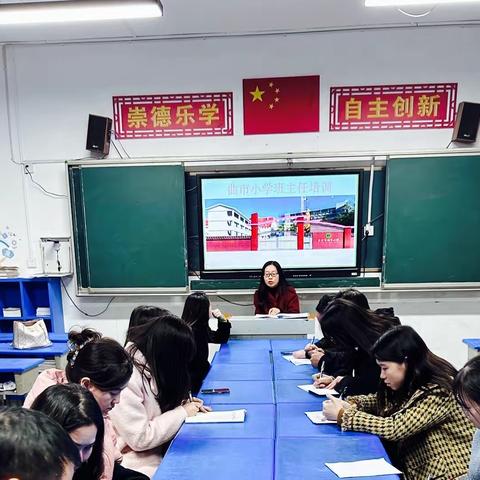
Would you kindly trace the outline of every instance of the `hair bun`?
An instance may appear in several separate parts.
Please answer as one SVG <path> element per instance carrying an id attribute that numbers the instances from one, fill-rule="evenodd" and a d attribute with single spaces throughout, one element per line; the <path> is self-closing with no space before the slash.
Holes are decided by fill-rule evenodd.
<path id="1" fill-rule="evenodd" d="M 71 345 L 78 347 L 86 343 L 87 342 L 100 340 L 103 336 L 98 332 L 90 328 L 86 328 L 80 331 L 70 331 L 68 335 L 68 340 Z"/>

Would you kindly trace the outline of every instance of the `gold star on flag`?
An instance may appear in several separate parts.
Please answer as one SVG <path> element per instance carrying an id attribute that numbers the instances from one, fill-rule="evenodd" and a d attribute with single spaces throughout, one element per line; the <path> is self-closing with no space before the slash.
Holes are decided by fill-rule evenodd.
<path id="1" fill-rule="evenodd" d="M 277 87 L 275 90 L 275 94 L 276 92 L 278 94 L 280 91 L 279 87 L 278 89 Z"/>
<path id="2" fill-rule="evenodd" d="M 257 101 L 255 100 L 263 101 L 262 96 L 265 92 L 260 90 L 258 86 L 257 84 L 255 91 L 248 92 L 253 96 L 252 101 L 253 102 Z"/>
<path id="3" fill-rule="evenodd" d="M 273 88 L 274 84 L 273 82 L 270 82 L 269 85 L 270 88 Z"/>
<path id="4" fill-rule="evenodd" d="M 277 97 L 274 98 L 275 103 L 278 103 L 279 102 L 279 98 Z"/>
<path id="5" fill-rule="evenodd" d="M 269 106 L 270 109 L 273 109 L 274 107 L 273 103 L 272 105 L 271 103 Z"/>

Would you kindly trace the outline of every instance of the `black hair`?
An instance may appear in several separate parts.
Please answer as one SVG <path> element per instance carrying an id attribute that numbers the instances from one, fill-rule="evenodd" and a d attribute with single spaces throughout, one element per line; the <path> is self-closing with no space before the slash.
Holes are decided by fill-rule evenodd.
<path id="1" fill-rule="evenodd" d="M 104 432 L 104 422 L 101 410 L 93 395 L 85 388 L 77 384 L 55 384 L 46 389 L 32 402 L 31 409 L 43 412 L 62 426 L 69 434 L 80 427 L 94 425 L 97 430 L 95 442 L 89 459 L 74 474 L 74 480 L 84 479 L 99 480 L 104 470 L 103 452 Z"/>
<path id="2" fill-rule="evenodd" d="M 181 317 L 186 323 L 192 327 L 195 325 L 208 327 L 209 317 L 210 302 L 207 295 L 203 292 L 197 291 L 199 292 L 194 292 L 187 297 Z"/>
<path id="3" fill-rule="evenodd" d="M 428 390 L 432 384 L 438 386 L 443 390 L 438 394 L 448 396 L 452 391 L 453 379 L 458 371 L 450 363 L 431 352 L 423 340 L 411 326 L 396 326 L 381 336 L 372 347 L 372 353 L 378 362 L 387 361 L 406 365 L 405 379 L 401 388 L 394 392 L 381 381 L 377 398 L 382 409 L 389 403 L 400 403 L 411 395 L 417 390 Z"/>
<path id="4" fill-rule="evenodd" d="M 268 293 L 273 290 L 278 291 L 279 295 L 282 296 L 285 294 L 290 285 L 289 284 L 285 276 L 283 269 L 277 261 L 267 261 L 262 268 L 260 281 L 258 289 L 258 293 L 259 305 L 263 310 L 267 310 L 268 302 Z M 264 277 L 266 268 L 271 265 L 274 266 L 277 270 L 279 278 L 279 281 L 276 287 L 273 289 L 266 284 Z"/>
<path id="5" fill-rule="evenodd" d="M 131 340 L 132 344 L 126 348 L 132 357 L 135 366 L 142 375 L 144 382 L 148 382 L 147 374 L 152 377 L 155 382 L 157 389 L 156 399 L 162 412 L 176 408 L 187 398 L 191 387 L 191 382 L 189 370 L 189 365 L 195 355 L 195 344 L 191 328 L 181 319 L 175 315 L 171 314 L 132 329 Z M 141 361 L 135 353 L 141 352 L 145 360 Z"/>
<path id="6" fill-rule="evenodd" d="M 67 356 L 67 366 L 65 370 L 68 381 L 74 383 L 80 383 L 83 377 L 88 377 L 95 386 L 104 392 L 122 387 L 127 384 L 132 374 L 133 368 L 131 360 L 129 356 L 118 342 L 110 338 L 105 338 L 99 333 L 91 329 L 85 329 L 79 332 L 70 331 L 68 337 L 71 350 Z"/>
<path id="7" fill-rule="evenodd" d="M 161 317 L 170 313 L 167 309 L 160 308 L 160 307 L 145 305 L 135 307 L 130 316 L 129 325 L 127 331 L 125 344 L 130 341 L 130 330 L 135 327 L 142 325 L 150 321 L 154 318 Z"/>
<path id="8" fill-rule="evenodd" d="M 76 468 L 80 465 L 80 459 L 78 449 L 63 428 L 56 422 L 43 413 L 18 407 L 0 408 L 0 478 L 5 479 L 17 478 L 23 480 L 36 480 L 40 477 L 44 480 L 58 480 L 64 473 L 66 465 L 70 463 Z"/>
<path id="9" fill-rule="evenodd" d="M 320 325 L 325 338 L 333 342 L 336 347 L 348 350 L 358 347 L 362 351 L 369 354 L 372 346 L 379 337 L 388 330 L 399 323 L 397 317 L 386 317 L 365 309 L 350 301 L 338 297 L 329 304 L 320 320 Z"/>
<path id="10" fill-rule="evenodd" d="M 362 308 L 366 309 L 370 309 L 369 303 L 367 297 L 363 293 L 358 290 L 353 288 L 343 290 L 339 291 L 335 296 L 335 298 L 341 298 L 350 301 L 355 304 Z"/>
<path id="11" fill-rule="evenodd" d="M 480 406 L 480 356 L 475 356 L 468 361 L 455 377 L 452 388 L 457 401 L 463 408 L 467 409 L 467 403 L 473 403 Z"/>
<path id="12" fill-rule="evenodd" d="M 329 304 L 333 299 L 334 301 L 335 295 L 333 294 L 324 294 L 319 300 L 318 304 L 315 308 L 318 313 L 322 315 Z"/>

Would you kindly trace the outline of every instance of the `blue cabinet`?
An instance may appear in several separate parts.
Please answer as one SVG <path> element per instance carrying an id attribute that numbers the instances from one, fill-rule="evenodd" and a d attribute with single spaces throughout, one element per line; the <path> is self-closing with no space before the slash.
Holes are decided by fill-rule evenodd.
<path id="1" fill-rule="evenodd" d="M 40 318 L 44 319 L 48 331 L 52 333 L 64 333 L 64 325 L 60 278 L 38 277 L 36 278 L 10 278 L 0 279 L 0 334 L 11 333 L 13 330 L 13 321 L 18 320 L 31 320 L 36 318 Z M 16 309 L 20 309 L 20 316 L 14 317 L 4 316 L 4 308 Z M 37 315 L 37 308 L 49 309 L 49 315 Z"/>

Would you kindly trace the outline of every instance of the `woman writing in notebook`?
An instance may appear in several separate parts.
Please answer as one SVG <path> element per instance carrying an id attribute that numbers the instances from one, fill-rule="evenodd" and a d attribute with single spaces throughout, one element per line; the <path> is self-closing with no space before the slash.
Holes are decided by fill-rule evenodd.
<path id="1" fill-rule="evenodd" d="M 166 314 L 136 327 L 131 328 L 129 332 L 129 342 L 125 347 L 134 364 L 134 370 L 130 381 L 122 394 L 122 400 L 110 414 L 118 437 L 118 445 L 123 455 L 122 465 L 139 471 L 152 477 L 161 462 L 168 443 L 176 434 L 187 417 L 209 409 L 203 406 L 203 402 L 190 396 L 190 381 L 189 366 L 195 351 L 195 345 L 191 329 L 184 321 L 172 314 Z"/>
<path id="2" fill-rule="evenodd" d="M 277 261 L 267 261 L 262 268 L 262 273 L 259 286 L 254 295 L 255 314 L 266 314 L 274 316 L 280 313 L 300 313 L 298 296 L 294 288 L 290 286 L 281 267 Z"/>
<path id="3" fill-rule="evenodd" d="M 326 418 L 337 421 L 343 431 L 353 430 L 375 434 L 384 440 L 393 462 L 409 480 L 442 479 L 452 479 L 466 473 L 471 447 L 473 428 L 463 414 L 452 393 L 452 385 L 456 370 L 450 363 L 432 353 L 418 334 L 409 326 L 398 326 L 382 335 L 371 350 L 381 371 L 380 375 L 381 383 L 376 393 L 368 395 L 348 397 L 346 402 L 332 397 L 324 402 L 323 411 Z"/>

